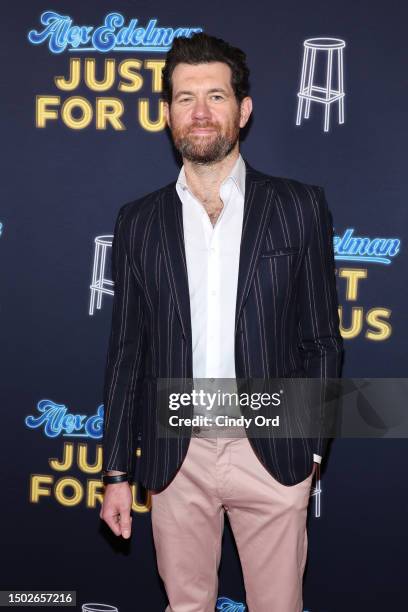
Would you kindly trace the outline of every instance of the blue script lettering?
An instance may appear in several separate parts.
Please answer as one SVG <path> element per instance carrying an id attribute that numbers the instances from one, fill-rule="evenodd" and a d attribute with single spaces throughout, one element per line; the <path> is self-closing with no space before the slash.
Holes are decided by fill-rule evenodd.
<path id="1" fill-rule="evenodd" d="M 201 32 L 203 28 L 160 28 L 156 27 L 157 19 L 150 19 L 146 27 L 137 27 L 138 19 L 132 18 L 126 27 L 123 14 L 112 12 L 107 14 L 102 25 L 98 27 L 90 26 L 79 26 L 73 25 L 73 20 L 68 16 L 61 15 L 54 11 L 47 11 L 41 14 L 40 20 L 44 28 L 40 30 L 31 30 L 28 34 L 28 40 L 33 44 L 39 45 L 47 41 L 51 53 L 61 53 L 67 49 L 82 51 L 93 50 L 105 53 L 114 50 L 167 51 L 175 37 L 182 36 L 190 36 L 196 32 Z"/>
<path id="2" fill-rule="evenodd" d="M 102 438 L 103 434 L 103 426 L 104 406 L 102 403 L 97 410 L 97 414 L 88 418 L 85 424 L 85 430 L 88 436 L 88 437 L 96 439 Z"/>
<path id="3" fill-rule="evenodd" d="M 102 438 L 103 432 L 103 404 L 99 405 L 96 415 L 91 416 L 85 415 L 68 413 L 67 409 L 65 405 L 60 405 L 48 399 L 43 399 L 38 402 L 37 407 L 41 414 L 37 417 L 30 415 L 25 418 L 25 423 L 30 429 L 44 427 L 44 432 L 47 437 L 54 438 L 61 434 L 64 436 L 81 437 L 87 437 L 97 439 Z"/>
<path id="4" fill-rule="evenodd" d="M 245 606 L 243 603 L 234 601 L 227 597 L 223 596 L 218 598 L 216 604 L 216 610 L 224 612 L 245 612 Z"/>
<path id="5" fill-rule="evenodd" d="M 70 45 L 76 48 L 83 44 L 90 42 L 90 33 L 94 28 L 91 26 L 76 26 L 72 27 L 72 20 L 69 16 L 64 16 L 52 11 L 47 11 L 42 14 L 40 20 L 45 27 L 42 31 L 31 30 L 28 34 L 28 40 L 34 44 L 40 44 L 48 39 L 49 50 L 54 53 L 61 53 Z"/>
<path id="6" fill-rule="evenodd" d="M 110 51 L 115 47 L 116 41 L 116 37 L 114 33 L 116 26 L 122 26 L 124 22 L 124 17 L 118 13 L 110 13 L 106 16 L 104 25 L 96 29 L 92 37 L 92 42 L 95 48 L 103 52 Z"/>
<path id="7" fill-rule="evenodd" d="M 377 263 L 383 263 L 387 264 L 391 263 L 391 257 L 395 257 L 400 252 L 400 239 L 396 238 L 381 238 L 377 237 L 373 238 L 353 236 L 354 228 L 347 228 L 342 236 L 334 236 L 333 241 L 335 259 L 341 260 L 370 261 Z"/>

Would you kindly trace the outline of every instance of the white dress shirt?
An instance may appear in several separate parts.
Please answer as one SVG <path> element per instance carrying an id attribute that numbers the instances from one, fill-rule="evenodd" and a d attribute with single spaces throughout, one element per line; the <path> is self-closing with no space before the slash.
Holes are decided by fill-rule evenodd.
<path id="1" fill-rule="evenodd" d="M 240 252 L 244 207 L 246 169 L 244 161 L 240 153 L 230 173 L 222 182 L 219 195 L 223 203 L 223 207 L 214 227 L 211 222 L 207 212 L 188 187 L 183 166 L 180 171 L 176 184 L 176 189 L 182 203 L 182 210 L 189 289 L 191 316 L 193 363 L 193 375 L 195 379 L 235 379 L 235 315 Z M 321 457 L 315 454 L 313 459 L 320 463 Z"/>

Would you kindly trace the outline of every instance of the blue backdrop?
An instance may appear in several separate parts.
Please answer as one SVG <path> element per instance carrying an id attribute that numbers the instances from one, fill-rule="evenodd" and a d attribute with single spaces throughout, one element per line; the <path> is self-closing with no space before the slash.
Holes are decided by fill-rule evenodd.
<path id="1" fill-rule="evenodd" d="M 407 11 L 402 3 L 297 1 L 199 3 L 90 0 L 86 3 L 35 0 L 3 4 L 2 114 L 3 172 L 0 220 L 2 375 L 1 479 L 2 503 L 2 589 L 76 589 L 78 610 L 86 601 L 115 605 L 120 611 L 165 609 L 165 594 L 157 574 L 148 507 L 135 498 L 132 541 L 117 540 L 99 519 L 103 488 L 100 483 L 102 392 L 112 301 L 109 279 L 110 238 L 119 206 L 174 180 L 180 169 L 163 122 L 159 72 L 170 37 L 197 29 L 226 39 L 247 52 L 254 105 L 253 119 L 242 143 L 242 155 L 258 170 L 323 186 L 332 213 L 337 244 L 336 261 L 342 332 L 345 342 L 344 377 L 407 377 L 407 297 L 405 241 L 407 237 L 406 104 Z M 304 590 L 305 608 L 313 612 L 405 610 L 408 605 L 406 582 L 407 513 L 406 468 L 408 449 L 406 440 L 336 440 L 323 467 L 320 517 L 311 502 L 309 522 L 309 553 Z M 344 123 L 338 122 L 338 101 L 330 103 L 330 127 L 324 132 L 324 102 L 311 101 L 309 118 L 295 125 L 305 39 L 332 36 L 343 41 Z M 228 524 L 223 543 L 219 594 L 239 603 L 246 601 L 238 557 Z M 311 85 L 324 86 L 329 53 L 319 49 Z M 340 72 L 333 53 L 333 90 Z M 91 308 L 91 283 L 100 307 Z"/>

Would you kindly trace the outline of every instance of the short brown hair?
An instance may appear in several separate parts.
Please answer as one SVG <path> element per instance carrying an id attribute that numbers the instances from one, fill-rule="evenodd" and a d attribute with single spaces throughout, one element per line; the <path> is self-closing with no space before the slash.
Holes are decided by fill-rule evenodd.
<path id="1" fill-rule="evenodd" d="M 165 66 L 162 71 L 163 85 L 163 97 L 170 105 L 172 100 L 172 74 L 178 63 L 197 64 L 216 62 L 222 62 L 227 64 L 231 69 L 231 84 L 238 102 L 248 95 L 249 89 L 249 70 L 246 63 L 246 55 L 241 49 L 232 46 L 222 39 L 201 32 L 193 34 L 190 38 L 182 37 L 175 38 L 171 48 L 167 53 Z"/>

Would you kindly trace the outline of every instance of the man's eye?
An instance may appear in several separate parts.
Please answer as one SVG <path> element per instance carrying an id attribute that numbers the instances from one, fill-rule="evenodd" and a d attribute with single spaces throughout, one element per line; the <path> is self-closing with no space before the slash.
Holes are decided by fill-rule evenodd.
<path id="1" fill-rule="evenodd" d="M 187 102 L 191 100 L 191 98 L 182 98 L 181 97 L 180 102 Z"/>
<path id="2" fill-rule="evenodd" d="M 223 99 L 223 96 L 215 94 L 211 97 L 214 98 L 219 99 Z"/>

